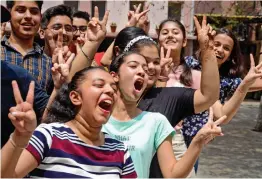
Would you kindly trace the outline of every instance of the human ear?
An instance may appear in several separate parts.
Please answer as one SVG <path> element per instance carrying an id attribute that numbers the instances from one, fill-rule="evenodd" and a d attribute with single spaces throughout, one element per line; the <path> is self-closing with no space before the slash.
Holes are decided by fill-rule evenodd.
<path id="1" fill-rule="evenodd" d="M 119 75 L 115 72 L 110 72 L 111 75 L 116 83 L 120 82 L 119 81 Z"/>
<path id="2" fill-rule="evenodd" d="M 69 94 L 69 97 L 72 103 L 76 106 L 78 106 L 82 104 L 82 99 L 79 93 L 75 91 L 71 91 Z"/>

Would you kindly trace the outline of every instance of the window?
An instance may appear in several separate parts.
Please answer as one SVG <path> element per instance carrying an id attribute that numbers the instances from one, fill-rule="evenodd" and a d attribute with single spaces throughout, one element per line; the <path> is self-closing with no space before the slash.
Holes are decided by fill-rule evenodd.
<path id="1" fill-rule="evenodd" d="M 106 1 L 102 1 L 98 0 L 100 1 L 96 0 L 98 1 L 92 1 L 92 10 L 91 8 L 92 13 L 92 17 L 94 17 L 94 7 L 97 6 L 99 10 L 99 19 L 102 20 L 105 13 L 106 7 Z"/>
<path id="2" fill-rule="evenodd" d="M 69 6 L 70 7 L 74 10 L 78 10 L 78 1 L 64 1 L 64 4 Z"/>
<path id="3" fill-rule="evenodd" d="M 133 5 L 134 5 L 138 6 L 141 2 L 141 6 L 140 11 L 141 13 L 144 8 L 145 1 L 130 1 L 130 2 L 129 6 L 130 4 L 129 8 L 130 10 L 134 11 Z"/>
<path id="4" fill-rule="evenodd" d="M 180 21 L 181 17 L 181 11 L 182 3 L 180 2 L 175 2 L 169 1 L 168 4 L 168 18 L 176 19 Z"/>

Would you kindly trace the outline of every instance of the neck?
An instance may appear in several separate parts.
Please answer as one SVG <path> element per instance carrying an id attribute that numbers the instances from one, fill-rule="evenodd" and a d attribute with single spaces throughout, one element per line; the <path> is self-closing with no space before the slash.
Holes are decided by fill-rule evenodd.
<path id="1" fill-rule="evenodd" d="M 22 39 L 18 37 L 13 33 L 15 32 L 12 32 L 10 37 L 8 41 L 9 41 L 10 45 L 13 47 L 24 56 L 27 52 L 33 48 L 33 46 L 34 38 L 28 39 Z"/>
<path id="2" fill-rule="evenodd" d="M 92 145 L 99 146 L 104 144 L 104 137 L 102 132 L 101 131 L 102 126 L 100 127 L 93 127 L 88 124 L 85 119 L 83 119 L 81 115 L 78 114 L 75 118 L 75 119 L 70 121 L 66 123 L 77 135 L 78 137 L 88 144 Z"/>
<path id="3" fill-rule="evenodd" d="M 44 53 L 50 57 L 52 56 L 49 49 L 45 43 L 44 49 Z"/>
<path id="4" fill-rule="evenodd" d="M 181 61 L 180 57 L 181 55 L 181 51 L 172 50 L 170 56 L 172 57 L 173 61 L 173 63 L 175 67 L 180 65 L 180 61 Z"/>
<path id="5" fill-rule="evenodd" d="M 128 121 L 134 118 L 139 115 L 142 111 L 141 110 L 137 108 L 137 103 L 135 102 L 131 102 L 124 99 L 124 97 L 122 97 L 118 96 L 118 99 L 116 103 L 115 107 L 113 111 L 112 116 L 119 120 L 124 121 Z"/>

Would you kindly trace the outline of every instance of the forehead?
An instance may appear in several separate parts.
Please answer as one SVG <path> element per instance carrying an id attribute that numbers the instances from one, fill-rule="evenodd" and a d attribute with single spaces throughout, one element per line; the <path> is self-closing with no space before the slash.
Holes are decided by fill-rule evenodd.
<path id="1" fill-rule="evenodd" d="M 64 15 L 58 15 L 53 17 L 52 17 L 49 22 L 49 25 L 58 24 L 67 24 L 72 25 L 72 21 L 71 20 L 68 16 Z"/>
<path id="2" fill-rule="evenodd" d="M 175 28 L 181 30 L 180 26 L 175 22 L 171 21 L 167 21 L 169 22 L 164 23 L 162 27 L 162 29 L 174 29 Z"/>
<path id="3" fill-rule="evenodd" d="M 106 82 L 111 83 L 115 83 L 111 75 L 107 72 L 103 70 L 99 69 L 94 69 L 89 71 L 88 70 L 87 76 L 87 80 L 93 81 L 97 79 L 101 79 L 105 81 Z"/>
<path id="4" fill-rule="evenodd" d="M 13 8 L 17 6 L 23 6 L 29 8 L 35 7 L 39 9 L 39 8 L 36 2 L 34 1 L 14 1 L 14 4 Z"/>
<path id="5" fill-rule="evenodd" d="M 146 60 L 142 55 L 136 54 L 131 54 L 127 56 L 126 56 L 124 60 L 124 63 L 135 62 L 136 62 L 142 65 L 147 64 L 146 61 Z"/>
<path id="6" fill-rule="evenodd" d="M 83 18 L 80 18 L 74 17 L 73 20 L 73 25 L 80 26 L 85 26 L 89 23 Z"/>
<path id="7" fill-rule="evenodd" d="M 215 36 L 214 41 L 217 41 L 223 44 L 225 44 L 233 47 L 234 46 L 234 42 L 232 38 L 225 34 L 219 34 Z"/>
<path id="8" fill-rule="evenodd" d="M 144 57 L 153 59 L 158 58 L 159 58 L 159 54 L 158 49 L 153 45 L 149 45 L 151 46 L 145 46 L 141 48 L 139 52 L 140 52 L 140 55 L 141 53 Z"/>

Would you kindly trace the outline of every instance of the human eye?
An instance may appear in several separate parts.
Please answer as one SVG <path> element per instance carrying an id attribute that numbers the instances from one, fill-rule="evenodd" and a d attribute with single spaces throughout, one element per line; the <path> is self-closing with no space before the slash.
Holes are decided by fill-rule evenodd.
<path id="1" fill-rule="evenodd" d="M 18 6 L 16 9 L 17 12 L 21 13 L 25 13 L 26 12 L 26 8 L 22 6 Z"/>
<path id="2" fill-rule="evenodd" d="M 55 30 L 60 30 L 62 27 L 62 25 L 60 24 L 55 24 L 51 27 Z"/>
<path id="3" fill-rule="evenodd" d="M 39 9 L 37 8 L 31 8 L 30 11 L 31 14 L 36 15 L 40 13 Z"/>

